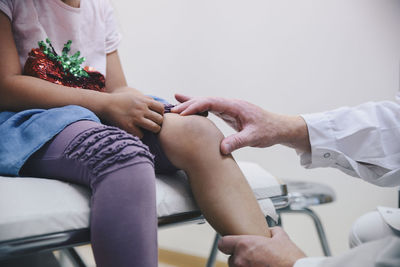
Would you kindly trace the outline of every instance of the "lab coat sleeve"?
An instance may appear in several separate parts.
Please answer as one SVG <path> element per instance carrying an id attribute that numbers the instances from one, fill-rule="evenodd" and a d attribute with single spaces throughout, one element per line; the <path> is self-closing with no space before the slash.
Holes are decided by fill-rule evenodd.
<path id="1" fill-rule="evenodd" d="M 329 258 L 325 257 L 308 257 L 304 258 L 297 260 L 293 267 L 320 267 L 324 266 L 324 261 L 325 261 Z"/>
<path id="2" fill-rule="evenodd" d="M 343 107 L 335 110 L 319 113 L 302 115 L 307 125 L 308 129 L 311 146 L 311 153 L 300 153 L 301 164 L 306 168 L 325 167 L 335 167 L 352 176 L 361 178 L 371 183 L 381 186 L 396 186 L 400 185 L 400 106 L 398 102 L 386 101 L 382 102 L 370 102 L 354 107 Z"/>
<path id="3" fill-rule="evenodd" d="M 304 258 L 297 261 L 293 267 L 338 267 L 347 266 L 380 267 L 398 267 L 400 262 L 400 238 L 392 236 L 386 238 L 366 243 L 348 251 L 345 253 L 335 257 L 317 258 Z"/>

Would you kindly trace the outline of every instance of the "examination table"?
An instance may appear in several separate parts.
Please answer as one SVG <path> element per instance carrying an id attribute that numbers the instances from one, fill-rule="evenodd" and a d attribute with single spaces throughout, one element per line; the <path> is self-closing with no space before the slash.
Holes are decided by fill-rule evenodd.
<path id="1" fill-rule="evenodd" d="M 0 176 L 0 267 L 3 260 L 45 251 L 66 250 L 74 260 L 76 266 L 86 266 L 72 247 L 90 243 L 89 232 L 90 196 L 90 191 L 78 185 L 50 179 L 9 177 Z M 173 175 L 157 175 L 156 189 L 157 193 L 157 210 L 159 221 L 159 227 L 190 222 L 200 222 L 204 220 L 196 205 L 188 185 L 187 177 L 182 170 Z M 245 175 L 266 217 L 270 219 L 277 219 L 275 208 L 281 208 L 288 205 L 288 201 L 286 185 L 276 179 L 257 164 L 248 162 L 239 162 L 239 166 Z M 216 237 L 207 266 L 213 266 L 216 254 Z"/>

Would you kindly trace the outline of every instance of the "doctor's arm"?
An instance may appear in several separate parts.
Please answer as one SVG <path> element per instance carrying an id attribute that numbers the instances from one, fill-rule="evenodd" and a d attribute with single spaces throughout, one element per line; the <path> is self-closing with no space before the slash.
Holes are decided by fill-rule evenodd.
<path id="1" fill-rule="evenodd" d="M 392 101 L 383 101 L 381 102 L 368 102 L 355 107 L 343 107 L 326 112 L 302 115 L 307 125 L 309 136 L 311 151 L 307 152 L 300 152 L 301 163 L 305 168 L 326 167 L 334 167 L 352 176 L 361 178 L 366 181 L 379 186 L 396 186 L 400 185 L 400 179 L 398 179 L 400 172 L 400 106 L 398 102 Z"/>
<path id="2" fill-rule="evenodd" d="M 176 99 L 181 102 L 173 111 L 182 115 L 187 115 L 208 110 L 214 113 L 233 127 L 238 133 L 224 139 L 221 145 L 221 152 L 231 151 L 244 146 L 266 147 L 276 144 L 285 144 L 297 150 L 300 155 L 303 166 L 310 168 L 317 167 L 336 167 L 349 174 L 379 185 L 387 186 L 399 184 L 398 175 L 400 166 L 395 163 L 400 161 L 396 156 L 400 151 L 400 107 L 398 103 L 389 101 L 374 103 L 368 103 L 352 108 L 346 107 L 331 111 L 320 113 L 298 116 L 288 116 L 271 113 L 245 101 L 220 98 L 192 98 L 177 94 Z M 335 257 L 307 258 L 287 236 L 281 228 L 272 230 L 272 239 L 263 239 L 247 236 L 229 236 L 223 237 L 219 244 L 219 249 L 230 256 L 229 263 L 230 267 L 243 266 L 268 266 L 282 267 L 289 266 L 300 267 L 333 266 L 381 266 L 383 260 L 389 266 L 397 266 L 399 259 L 400 240 L 395 238 L 382 240 L 362 245 L 342 255 Z M 223 146 L 228 143 L 228 148 Z"/>

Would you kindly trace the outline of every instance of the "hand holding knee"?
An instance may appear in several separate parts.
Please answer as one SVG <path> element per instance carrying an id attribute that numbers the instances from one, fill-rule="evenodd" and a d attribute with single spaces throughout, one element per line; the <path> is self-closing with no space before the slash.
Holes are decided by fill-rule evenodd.
<path id="1" fill-rule="evenodd" d="M 226 236 L 221 239 L 218 245 L 219 249 L 224 253 L 230 255 L 229 262 L 229 267 L 259 266 L 282 267 L 292 267 L 298 259 L 305 257 L 305 254 L 293 243 L 285 232 L 279 227 L 271 228 L 272 238 L 256 236 Z"/>

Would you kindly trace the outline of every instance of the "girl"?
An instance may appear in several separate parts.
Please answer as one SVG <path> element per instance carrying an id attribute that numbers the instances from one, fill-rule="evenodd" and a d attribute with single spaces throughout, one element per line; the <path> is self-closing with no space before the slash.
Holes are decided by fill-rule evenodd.
<path id="1" fill-rule="evenodd" d="M 106 0 L 0 0 L 0 94 L 0 153 L 0 173 L 7 175 L 21 175 L 43 177 L 82 184 L 92 189 L 91 210 L 91 241 L 97 266 L 157 266 L 157 223 L 155 201 L 155 172 L 169 172 L 180 168 L 187 173 L 194 196 L 204 216 L 220 234 L 249 234 L 269 236 L 269 229 L 254 197 L 242 173 L 231 156 L 222 156 L 219 151 L 219 143 L 223 137 L 211 121 L 201 116 L 182 117 L 175 114 L 164 114 L 164 105 L 128 86 L 123 73 L 117 50 L 121 38 L 116 29 L 111 7 Z M 102 84 L 101 73 L 106 77 L 104 89 L 101 85 L 98 91 L 78 88 L 90 88 L 88 84 L 74 85 L 73 77 L 82 82 L 95 76 L 98 85 Z M 86 57 L 86 64 L 100 71 L 96 74 L 89 69 L 83 70 L 79 67 L 79 54 L 67 57 L 69 49 L 78 50 Z M 53 42 L 40 43 L 40 49 L 30 50 L 38 47 L 38 42 L 47 38 Z M 47 80 L 39 78 L 45 71 Z M 57 78 L 61 73 L 69 79 Z"/>

